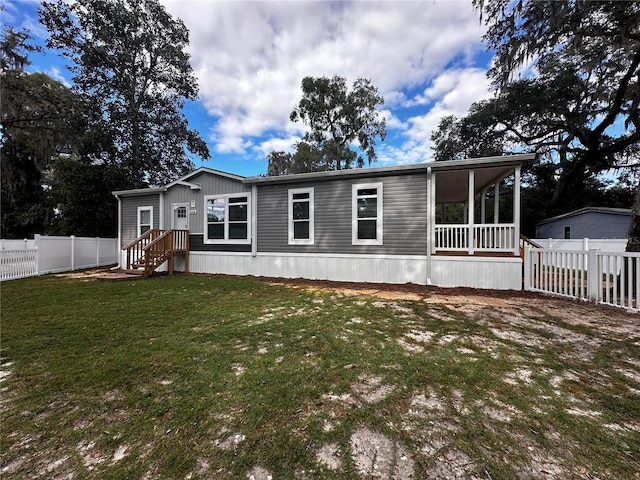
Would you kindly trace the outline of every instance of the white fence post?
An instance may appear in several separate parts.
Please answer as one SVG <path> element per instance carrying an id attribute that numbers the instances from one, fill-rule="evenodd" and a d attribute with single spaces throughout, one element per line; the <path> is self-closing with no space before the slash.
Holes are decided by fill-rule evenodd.
<path id="1" fill-rule="evenodd" d="M 96 237 L 96 266 L 99 267 L 100 265 L 100 237 Z"/>
<path id="2" fill-rule="evenodd" d="M 35 234 L 34 237 L 34 246 L 36 251 L 35 258 L 35 272 L 36 276 L 40 275 L 41 270 L 40 265 L 40 239 L 41 235 L 39 234 Z"/>
<path id="3" fill-rule="evenodd" d="M 525 245 L 524 250 L 524 290 L 530 290 L 532 281 L 531 277 L 532 273 L 531 263 L 532 261 L 532 253 L 530 245 Z"/>
<path id="4" fill-rule="evenodd" d="M 598 250 L 592 249 L 588 250 L 587 267 L 587 295 L 590 300 L 594 302 L 598 302 L 601 296 L 601 278 L 599 265 Z"/>
<path id="5" fill-rule="evenodd" d="M 73 234 L 70 238 L 71 244 L 71 270 L 74 271 L 75 269 L 75 243 L 75 237 Z"/>

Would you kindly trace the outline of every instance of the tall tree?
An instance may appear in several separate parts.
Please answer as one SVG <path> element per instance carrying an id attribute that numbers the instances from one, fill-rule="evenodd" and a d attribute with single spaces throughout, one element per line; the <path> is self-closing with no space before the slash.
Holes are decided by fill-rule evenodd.
<path id="1" fill-rule="evenodd" d="M 29 64 L 28 54 L 38 49 L 29 44 L 30 35 L 25 31 L 16 31 L 10 25 L 3 30 L 0 42 L 1 61 L 0 78 L 0 132 L 0 168 L 1 212 L 0 235 L 4 238 L 22 238 L 46 232 L 53 212 L 47 191 L 42 186 L 43 175 L 59 152 L 66 149 L 76 130 L 74 112 L 79 104 L 77 96 L 61 83 L 42 73 L 26 73 L 23 68 Z"/>
<path id="2" fill-rule="evenodd" d="M 509 143 L 534 149 L 541 154 L 540 159 L 554 165 L 557 180 L 551 200 L 552 205 L 560 204 L 579 179 L 584 179 L 612 168 L 637 168 L 640 154 L 640 3 L 568 0 L 550 1 L 473 0 L 488 28 L 485 38 L 488 49 L 496 51 L 489 75 L 498 91 L 494 98 L 474 106 L 483 115 L 475 120 L 478 126 L 485 125 L 502 132 Z M 640 191 L 636 191 L 632 226 L 637 233 L 630 232 L 629 249 L 640 250 Z M 536 76 L 519 78 L 526 66 L 535 68 Z"/>
<path id="3" fill-rule="evenodd" d="M 292 122 L 300 121 L 309 126 L 310 131 L 305 134 L 304 140 L 328 157 L 328 160 L 335 170 L 352 168 L 355 159 L 355 166 L 360 167 L 364 165 L 363 157 L 352 152 L 351 145 L 355 143 L 366 156 L 369 164 L 375 159 L 375 144 L 377 136 L 383 141 L 386 136 L 386 123 L 377 110 L 385 101 L 369 79 L 358 78 L 353 84 L 351 91 L 347 90 L 346 80 L 342 77 L 336 76 L 330 79 L 325 77 L 305 77 L 302 81 L 303 96 L 298 105 L 289 115 Z"/>
<path id="4" fill-rule="evenodd" d="M 469 158 L 502 155 L 508 148 L 506 144 L 507 139 L 502 131 L 493 127 L 486 116 L 483 102 L 479 102 L 472 105 L 467 116 L 462 118 L 451 115 L 446 116 L 441 119 L 437 128 L 430 137 L 433 143 L 434 157 L 435 161 L 454 160 Z"/>
<path id="5" fill-rule="evenodd" d="M 113 138 L 114 152 L 103 152 L 102 162 L 121 164 L 129 171 L 129 175 L 140 183 L 162 183 L 172 180 L 193 168 L 190 154 L 206 159 L 210 158 L 208 148 L 197 132 L 188 128 L 188 122 L 182 111 L 186 100 L 196 100 L 198 92 L 197 83 L 185 51 L 189 41 L 188 31 L 181 20 L 172 18 L 157 0 L 78 0 L 72 3 L 60 0 L 50 3 L 44 2 L 40 11 L 40 19 L 50 32 L 47 47 L 60 49 L 72 62 L 74 90 L 92 101 L 93 121 L 101 123 L 100 132 Z"/>
<path id="6" fill-rule="evenodd" d="M 350 165 L 356 160 L 357 154 L 347 147 L 340 147 L 330 140 L 326 140 L 320 146 L 302 141 L 298 142 L 293 153 L 278 151 L 271 152 L 267 158 L 268 166 L 267 175 L 271 176 L 335 170 L 336 158 L 341 159 L 345 164 Z"/>
<path id="7" fill-rule="evenodd" d="M 65 157 L 58 159 L 48 173 L 46 180 L 49 188 L 50 201 L 55 207 L 55 214 L 51 219 L 49 233 L 59 235 L 72 235 L 94 237 L 117 237 L 117 202 L 111 191 L 127 188 L 131 184 L 126 170 L 117 165 L 98 164 L 84 161 L 76 156 Z"/>
<path id="8" fill-rule="evenodd" d="M 34 45 L 29 43 L 30 35 L 28 31 L 24 30 L 16 30 L 12 25 L 6 25 L 3 30 L 2 34 L 2 38 L 0 42 L 0 71 L 23 71 L 25 66 L 30 64 L 28 57 L 29 53 L 39 51 L 40 47 Z M 4 10 L 3 6 L 0 6 L 0 11 Z"/>

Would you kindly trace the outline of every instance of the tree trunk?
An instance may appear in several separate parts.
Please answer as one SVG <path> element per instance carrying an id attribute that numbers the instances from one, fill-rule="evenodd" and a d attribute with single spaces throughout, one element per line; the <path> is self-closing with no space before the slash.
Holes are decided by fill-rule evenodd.
<path id="1" fill-rule="evenodd" d="M 640 252 L 640 184 L 636 189 L 631 215 L 628 233 L 628 239 L 626 249 L 627 252 Z M 624 285 L 618 285 L 621 294 L 631 298 L 636 290 L 638 279 L 637 263 L 633 261 L 630 269 L 628 262 L 624 262 L 625 278 L 632 280 Z M 637 308 L 640 298 L 636 298 L 636 308 Z"/>
<path id="2" fill-rule="evenodd" d="M 628 233 L 628 240 L 626 248 L 626 252 L 640 252 L 640 184 L 636 189 L 631 215 Z"/>

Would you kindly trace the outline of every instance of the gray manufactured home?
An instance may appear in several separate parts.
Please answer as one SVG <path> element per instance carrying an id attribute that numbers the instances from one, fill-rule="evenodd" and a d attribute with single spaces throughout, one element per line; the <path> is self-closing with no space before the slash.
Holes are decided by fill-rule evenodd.
<path id="1" fill-rule="evenodd" d="M 536 224 L 536 238 L 573 239 L 593 238 L 604 239 L 626 239 L 630 225 L 631 215 L 631 209 L 598 207 L 587 207 L 546 219 Z"/>
<path id="2" fill-rule="evenodd" d="M 119 240 L 122 251 L 120 266 L 124 269 L 144 269 L 149 272 L 157 268 L 193 272 L 382 283 L 413 283 L 427 285 L 506 289 L 520 289 L 522 274 L 519 239 L 520 225 L 520 171 L 522 163 L 534 159 L 533 153 L 391 167 L 384 167 L 267 177 L 243 177 L 207 168 L 200 168 L 178 180 L 161 187 L 115 192 L 119 207 Z M 500 184 L 506 178 L 512 183 L 512 204 L 507 215 L 500 210 Z M 464 215 L 451 222 L 437 216 L 437 207 L 456 204 Z"/>

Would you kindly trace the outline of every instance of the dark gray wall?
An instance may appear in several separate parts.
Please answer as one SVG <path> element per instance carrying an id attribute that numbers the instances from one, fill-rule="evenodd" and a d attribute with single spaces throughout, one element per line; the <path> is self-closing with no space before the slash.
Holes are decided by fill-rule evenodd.
<path id="1" fill-rule="evenodd" d="M 159 228 L 160 218 L 160 207 L 159 194 L 146 195 L 126 197 L 121 198 L 122 217 L 121 246 L 122 248 L 137 238 L 137 208 L 144 206 L 153 206 L 153 228 Z"/>
<path id="2" fill-rule="evenodd" d="M 623 239 L 627 237 L 630 219 L 630 215 L 600 212 L 586 212 L 576 215 L 555 220 L 542 224 L 536 225 L 536 238 L 551 238 L 564 239 L 564 226 L 570 227 L 572 239 L 590 238 L 597 239 Z"/>
<path id="3" fill-rule="evenodd" d="M 190 251 L 208 251 L 231 252 L 251 252 L 251 245 L 223 244 L 204 244 L 204 234 L 189 234 L 189 247 Z"/>
<path id="4" fill-rule="evenodd" d="M 258 189 L 258 223 L 258 252 L 327 253 L 353 254 L 364 253 L 373 254 L 424 255 L 427 249 L 426 225 L 427 213 L 426 174 L 413 174 L 382 177 L 318 180 L 312 183 L 302 183 L 271 185 L 260 185 Z M 352 185 L 355 184 L 383 182 L 383 245 L 352 245 Z M 315 226 L 315 245 L 288 245 L 288 189 L 293 188 L 306 188 L 314 186 Z"/>

